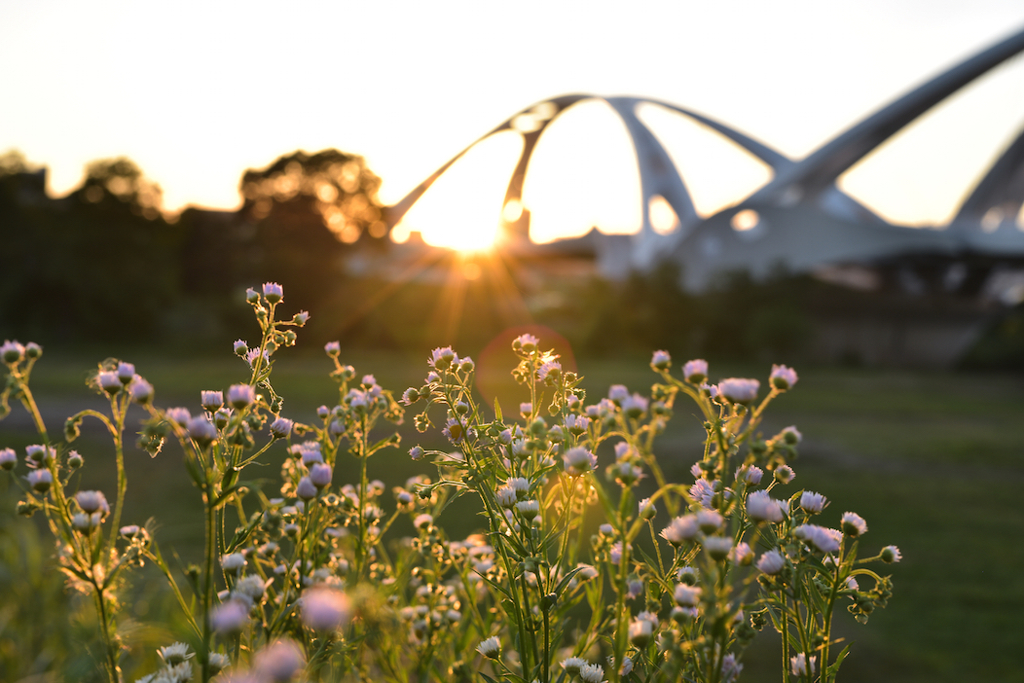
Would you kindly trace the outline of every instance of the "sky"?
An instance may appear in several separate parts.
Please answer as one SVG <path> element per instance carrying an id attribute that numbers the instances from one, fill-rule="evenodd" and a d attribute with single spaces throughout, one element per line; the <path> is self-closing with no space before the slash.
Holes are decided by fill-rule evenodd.
<path id="1" fill-rule="evenodd" d="M 125 154 L 163 188 L 165 211 L 191 206 L 235 208 L 242 171 L 266 166 L 283 153 L 332 147 L 362 155 L 383 181 L 380 198 L 394 204 L 444 162 L 509 116 L 541 100 L 569 92 L 653 97 L 704 113 L 799 159 L 899 95 L 1024 25 L 1024 4 L 1018 0 L 863 0 L 852 2 L 734 0 L 730 2 L 364 2 L 194 2 L 0 0 L 0 152 L 15 148 L 48 169 L 50 190 L 58 196 L 79 184 L 86 162 Z M 840 179 L 843 188 L 891 220 L 913 225 L 940 223 L 949 217 L 981 171 L 1024 124 L 1024 59 L 1018 57 L 920 121 Z M 528 177 L 523 201 L 531 211 L 538 240 L 579 233 L 596 224 L 612 233 L 639 227 L 639 191 L 626 135 L 606 106 L 593 101 L 565 114 L 544 135 Z M 682 118 L 649 106 L 641 115 L 676 160 L 700 210 L 707 214 L 738 200 L 767 178 L 765 170 Z M 439 239 L 453 222 L 494 221 L 521 141 L 512 133 L 480 144 L 409 216 L 405 229 L 434 227 Z"/>

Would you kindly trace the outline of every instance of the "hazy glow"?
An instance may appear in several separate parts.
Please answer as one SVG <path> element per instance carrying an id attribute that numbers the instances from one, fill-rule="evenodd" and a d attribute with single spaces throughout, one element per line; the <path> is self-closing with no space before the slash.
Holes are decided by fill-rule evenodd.
<path id="1" fill-rule="evenodd" d="M 751 209 L 746 209 L 736 213 L 731 220 L 731 225 L 736 231 L 744 232 L 752 229 L 756 227 L 760 220 L 759 214 L 755 211 Z"/>
<path id="2" fill-rule="evenodd" d="M 923 115 L 890 139 L 839 178 L 839 187 L 888 220 L 896 223 L 920 226 L 945 224 L 954 217 L 959 207 L 992 164 L 1024 127 L 1024 55 L 1019 55 L 961 90 Z"/>
<path id="3" fill-rule="evenodd" d="M 680 174 L 699 215 L 708 216 L 736 203 L 773 178 L 771 168 L 742 148 L 713 130 L 687 117 L 657 105 L 642 104 L 637 107 L 637 116 L 655 135 L 665 148 Z"/>
<path id="4" fill-rule="evenodd" d="M 419 231 L 427 244 L 471 251 L 485 249 L 493 245 L 498 233 L 502 205 L 510 176 L 523 146 L 522 136 L 516 132 L 506 131 L 487 138 L 474 146 L 431 186 L 394 229 L 393 240 L 404 243 L 411 231 Z"/>
<path id="5" fill-rule="evenodd" d="M 667 200 L 660 196 L 653 196 L 648 207 L 650 223 L 654 231 L 659 234 L 669 234 L 677 228 L 679 223 L 677 215 Z"/>
<path id="6" fill-rule="evenodd" d="M 559 238 L 583 235 L 596 226 L 606 233 L 626 233 L 638 231 L 641 221 L 639 180 L 636 169 L 636 160 L 624 124 L 607 104 L 596 100 L 577 103 L 553 121 L 541 136 L 529 165 L 523 191 L 523 202 L 531 214 L 531 239 L 543 244 Z"/>

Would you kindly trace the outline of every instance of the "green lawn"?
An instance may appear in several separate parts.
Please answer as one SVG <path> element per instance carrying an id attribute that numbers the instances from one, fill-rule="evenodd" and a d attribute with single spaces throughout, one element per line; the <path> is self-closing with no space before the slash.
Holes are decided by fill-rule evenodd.
<path id="1" fill-rule="evenodd" d="M 790 493 L 805 488 L 823 493 L 832 501 L 822 523 L 835 524 L 844 510 L 857 511 L 871 528 L 863 543 L 866 552 L 894 543 L 902 549 L 905 561 L 891 568 L 896 592 L 888 608 L 874 614 L 866 627 L 844 619 L 838 629 L 855 644 L 840 681 L 1024 681 L 1024 654 L 1019 646 L 1024 630 L 1018 623 L 1024 606 L 1024 507 L 1020 493 L 1024 478 L 1024 383 L 1021 377 L 802 368 L 800 384 L 775 404 L 764 427 L 767 434 L 793 423 L 805 434 Z M 157 536 L 164 549 L 177 547 L 185 561 L 194 556 L 201 533 L 197 492 L 189 484 L 175 445 L 154 459 L 134 449 L 128 454 L 129 494 L 124 520 L 139 523 L 154 515 L 160 521 Z M 138 371 L 155 385 L 157 403 L 198 408 L 199 392 L 247 379 L 246 366 L 238 359 L 175 361 L 155 355 L 134 358 Z M 43 358 L 33 381 L 53 435 L 59 437 L 65 411 L 103 404 L 81 384 L 91 364 L 78 358 Z M 278 389 L 286 398 L 285 416 L 309 421 L 317 405 L 337 401 L 334 386 L 326 377 L 326 358 L 283 359 L 276 368 Z M 689 481 L 688 467 L 699 458 L 700 420 L 682 403 L 660 445 L 660 457 L 668 477 Z M 598 399 L 614 381 L 643 392 L 656 378 L 639 356 L 634 361 L 579 361 L 590 401 Z M 380 353 L 346 355 L 359 373 L 373 373 L 381 384 L 398 392 L 421 380 L 427 369 L 422 359 Z M 109 443 L 93 428 L 74 445 L 87 457 L 80 486 L 112 490 L 113 460 Z M 392 487 L 430 466 L 411 462 L 404 452 L 421 438 L 411 429 L 411 418 L 402 428 L 403 448 L 379 455 L 370 463 L 371 473 Z M 741 681 L 778 680 L 777 641 L 765 633 L 750 651 Z M 131 610 L 142 622 L 160 612 L 159 582 L 146 579 L 136 592 Z M 21 447 L 36 440 L 15 415 L 0 424 L 0 447 Z M 712 377 L 755 375 L 765 379 L 768 367 L 712 367 Z M 15 643 L 17 622 L 0 609 L 0 655 L 4 639 Z M 282 445 L 269 458 L 264 477 L 272 491 L 284 449 Z M 0 566 L 0 591 L 20 590 L 12 568 Z M 472 515 L 454 514 L 444 523 L 465 532 L 475 523 Z M 499 387 L 502 404 L 511 413 L 520 397 Z M 10 535 L 19 523 L 5 511 L 0 518 Z M 334 482 L 343 483 L 349 474 L 339 465 Z M 501 380 L 507 369 L 488 373 Z M 423 439 L 441 448 L 435 435 Z M 10 672 L 0 671 L 0 679 L 11 680 Z M 13 506 L 11 493 L 0 499 Z"/>

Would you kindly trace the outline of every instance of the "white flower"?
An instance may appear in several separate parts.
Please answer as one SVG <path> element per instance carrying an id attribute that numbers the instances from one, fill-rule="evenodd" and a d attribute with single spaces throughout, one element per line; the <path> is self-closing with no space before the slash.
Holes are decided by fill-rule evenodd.
<path id="1" fill-rule="evenodd" d="M 786 563 L 785 557 L 776 550 L 770 550 L 762 555 L 756 563 L 757 568 L 762 572 L 766 574 L 773 575 L 782 570 Z"/>
<path id="2" fill-rule="evenodd" d="M 793 534 L 799 539 L 814 546 L 819 550 L 826 553 L 832 553 L 839 550 L 842 537 L 841 532 L 816 525 L 803 524 L 797 527 L 793 530 Z"/>
<path id="3" fill-rule="evenodd" d="M 823 495 L 815 492 L 805 491 L 801 494 L 800 502 L 800 506 L 809 513 L 814 514 L 820 513 L 823 509 L 827 501 Z"/>
<path id="4" fill-rule="evenodd" d="M 604 674 L 603 669 L 600 665 L 592 664 L 585 664 L 580 668 L 579 675 L 583 683 L 604 683 L 603 674 Z"/>
<path id="5" fill-rule="evenodd" d="M 678 547 L 684 542 L 695 538 L 699 530 L 699 528 L 696 515 L 689 514 L 684 516 L 674 518 L 667 527 L 663 529 L 660 535 L 671 544 Z"/>
<path id="6" fill-rule="evenodd" d="M 755 466 L 743 467 L 737 469 L 736 478 L 740 479 L 749 485 L 757 485 L 760 483 L 763 476 L 763 471 L 759 468 Z"/>
<path id="7" fill-rule="evenodd" d="M 785 391 L 791 388 L 797 383 L 798 379 L 796 371 L 784 365 L 773 365 L 770 377 L 771 384 L 777 391 Z"/>
<path id="8" fill-rule="evenodd" d="M 812 676 L 816 669 L 816 656 L 806 657 L 804 652 L 790 658 L 791 670 L 794 676 L 805 676 L 808 672 L 808 665 Z"/>
<path id="9" fill-rule="evenodd" d="M 628 633 L 629 640 L 635 646 L 639 648 L 643 648 L 649 643 L 653 633 L 653 625 L 651 621 L 638 619 L 630 623 Z"/>
<path id="10" fill-rule="evenodd" d="M 721 679 L 723 683 L 732 683 L 737 679 L 743 668 L 742 664 L 738 663 L 735 654 L 730 653 L 724 657 L 722 664 L 722 677 Z"/>
<path id="11" fill-rule="evenodd" d="M 215 607 L 210 614 L 210 624 L 214 631 L 220 634 L 236 633 L 242 630 L 249 621 L 248 607 L 240 601 L 232 599 Z"/>
<path id="12" fill-rule="evenodd" d="M 857 514 L 852 512 L 845 512 L 841 519 L 841 524 L 842 532 L 848 536 L 855 537 L 859 537 L 868 531 L 867 525 L 864 519 Z"/>
<path id="13" fill-rule="evenodd" d="M 163 661 L 169 666 L 173 666 L 181 663 L 193 657 L 195 655 L 189 652 L 189 647 L 186 643 L 178 642 L 171 645 L 158 649 L 158 654 Z"/>
<path id="14" fill-rule="evenodd" d="M 699 384 L 705 381 L 708 375 L 708 362 L 702 359 L 693 359 L 684 364 L 682 373 L 684 378 L 688 383 L 695 384 Z"/>
<path id="15" fill-rule="evenodd" d="M 718 530 L 725 521 L 721 514 L 714 510 L 701 510 L 696 513 L 696 520 L 699 527 L 705 534 L 709 534 Z"/>
<path id="16" fill-rule="evenodd" d="M 681 583 L 676 585 L 673 596 L 677 605 L 684 607 L 696 607 L 699 603 L 703 591 L 701 587 L 691 586 Z"/>
<path id="17" fill-rule="evenodd" d="M 741 542 L 734 547 L 729 553 L 729 559 L 736 565 L 748 565 L 752 563 L 754 557 L 754 553 L 748 543 Z"/>
<path id="18" fill-rule="evenodd" d="M 650 498 L 645 498 L 640 501 L 638 505 L 638 515 L 641 519 L 648 520 L 652 519 L 657 514 L 657 510 L 655 506 L 651 501 Z"/>
<path id="19" fill-rule="evenodd" d="M 718 389 L 721 395 L 727 400 L 734 403 L 747 404 L 752 402 L 756 399 L 760 384 L 758 380 L 753 379 L 735 378 L 727 378 L 718 383 Z"/>
<path id="20" fill-rule="evenodd" d="M 323 489 L 331 483 L 332 479 L 332 468 L 328 465 L 321 463 L 314 463 L 310 469 L 309 474 L 309 479 L 317 489 Z"/>
<path id="21" fill-rule="evenodd" d="M 759 490 L 749 494 L 747 498 L 747 513 L 750 519 L 756 521 L 768 521 L 776 523 L 781 522 L 783 518 L 783 509 L 781 501 L 773 500 L 767 491 Z"/>
<path id="22" fill-rule="evenodd" d="M 794 470 L 788 465 L 779 465 L 774 472 L 774 478 L 782 484 L 788 484 L 796 477 Z"/>
<path id="23" fill-rule="evenodd" d="M 525 500 L 516 503 L 516 509 L 526 520 L 532 520 L 540 514 L 540 506 L 538 500 Z"/>
<path id="24" fill-rule="evenodd" d="M 881 559 L 887 563 L 896 563 L 901 561 L 902 557 L 901 553 L 897 546 L 893 545 L 890 545 L 883 548 L 881 552 Z"/>
<path id="25" fill-rule="evenodd" d="M 728 557 L 733 546 L 731 538 L 720 536 L 711 536 L 704 539 L 703 544 L 709 555 L 715 560 L 722 560 Z"/>
<path id="26" fill-rule="evenodd" d="M 501 646 L 499 638 L 496 636 L 492 636 L 480 642 L 480 643 L 476 649 L 480 654 L 486 658 L 494 660 L 498 660 L 500 657 Z"/>
<path id="27" fill-rule="evenodd" d="M 582 667 L 588 665 L 587 661 L 579 657 L 569 657 L 561 662 L 561 665 L 565 672 L 566 676 L 570 679 L 575 676 L 578 675 Z"/>
<path id="28" fill-rule="evenodd" d="M 240 410 L 245 408 L 254 402 L 256 398 L 255 388 L 247 384 L 236 384 L 230 386 L 228 391 L 227 400 L 229 404 L 236 409 Z"/>
<path id="29" fill-rule="evenodd" d="M 517 499 L 522 500 L 526 498 L 529 494 L 530 485 L 528 480 L 523 477 L 518 477 L 514 478 L 509 478 L 506 483 L 509 486 L 515 491 Z"/>
<path id="30" fill-rule="evenodd" d="M 597 456 L 582 446 L 569 449 L 563 456 L 564 467 L 567 474 L 574 477 L 579 476 L 596 468 L 597 464 Z"/>
<path id="31" fill-rule="evenodd" d="M 516 493 L 509 485 L 504 485 L 495 490 L 495 497 L 499 506 L 505 509 L 510 509 L 515 506 L 517 499 Z"/>
<path id="32" fill-rule="evenodd" d="M 351 617 L 351 602 L 347 595 L 339 590 L 324 586 L 317 586 L 304 591 L 301 603 L 300 617 L 305 626 L 314 630 L 326 631 L 346 627 Z"/>
<path id="33" fill-rule="evenodd" d="M 651 363 L 652 368 L 661 371 L 667 370 L 671 365 L 671 358 L 669 353 L 664 350 L 658 350 L 653 353 Z"/>
<path id="34" fill-rule="evenodd" d="M 295 641 L 288 639 L 276 641 L 255 655 L 254 662 L 254 671 L 260 678 L 267 679 L 276 683 L 284 683 L 291 680 L 305 665 L 305 659 L 302 649 Z"/>
<path id="35" fill-rule="evenodd" d="M 76 494 L 75 498 L 83 512 L 90 514 L 101 510 L 105 513 L 109 513 L 109 505 L 103 493 L 99 491 L 80 491 Z"/>

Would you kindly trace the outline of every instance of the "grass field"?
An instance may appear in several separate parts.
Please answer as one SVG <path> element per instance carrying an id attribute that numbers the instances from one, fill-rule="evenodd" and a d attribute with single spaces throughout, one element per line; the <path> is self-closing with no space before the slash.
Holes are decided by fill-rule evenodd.
<path id="1" fill-rule="evenodd" d="M 888 608 L 875 613 L 866 627 L 844 618 L 839 626 L 842 635 L 855 642 L 840 681 L 1024 681 L 1024 628 L 1019 621 L 1024 608 L 1024 496 L 1024 377 L 801 368 L 801 382 L 773 406 L 764 428 L 767 434 L 793 423 L 805 434 L 789 493 L 804 488 L 824 493 L 832 501 L 822 523 L 835 524 L 844 510 L 857 511 L 871 528 L 862 545 L 866 552 L 891 543 L 900 546 L 905 560 L 891 567 L 896 592 Z M 195 556 L 201 539 L 200 508 L 175 446 L 169 446 L 155 459 L 133 448 L 128 457 L 129 493 L 125 521 L 140 523 L 152 515 L 159 519 L 157 537 L 164 549 L 176 547 L 184 562 Z M 198 411 L 200 389 L 222 388 L 247 378 L 246 367 L 238 359 L 172 361 L 164 357 L 129 358 L 155 386 L 159 405 L 184 405 Z M 82 383 L 91 363 L 80 358 L 43 358 L 33 382 L 52 435 L 60 437 L 64 417 L 78 409 L 103 405 Z M 286 397 L 285 416 L 310 421 L 317 405 L 337 400 L 325 358 L 300 358 L 278 362 L 276 387 Z M 660 441 L 659 456 L 669 478 L 689 481 L 688 467 L 699 457 L 700 421 L 684 404 L 678 406 L 670 428 Z M 591 401 L 603 395 L 610 383 L 625 383 L 633 390 L 646 390 L 656 377 L 646 366 L 647 356 L 615 361 L 578 361 Z M 381 384 L 399 393 L 425 375 L 423 359 L 362 352 L 345 357 L 361 373 L 373 373 Z M 86 459 L 80 486 L 111 491 L 114 469 L 111 449 L 100 431 L 91 427 L 75 445 Z M 430 466 L 410 461 L 404 451 L 419 439 L 408 420 L 402 428 L 403 448 L 378 455 L 370 462 L 371 473 L 392 487 Z M 764 633 L 748 654 L 742 681 L 778 680 L 778 641 Z M 160 581 L 141 581 L 129 610 L 143 623 L 161 612 Z M 0 426 L 0 447 L 21 447 L 36 440 L 19 406 Z M 0 649 L 28 642 L 13 608 L 0 608 Z M 0 566 L 0 591 L 13 596 L 26 589 L 14 566 Z M 454 536 L 472 530 L 476 519 L 455 508 L 449 520 L 439 520 Z M 767 376 L 767 367 L 712 367 L 712 376 Z M 268 460 L 264 479 L 272 491 L 284 451 L 281 445 Z M 13 538 L 20 523 L 7 510 L 0 516 L 6 537 Z M 499 386 L 503 406 L 519 399 Z M 334 483 L 345 483 L 347 474 L 339 465 Z M 54 571 L 32 581 L 60 581 Z M 170 634 L 143 633 L 143 642 Z M 9 508 L 15 502 L 10 493 L 0 497 Z M 17 680 L 9 672 L 0 671 L 2 680 Z M 503 377 L 508 368 L 492 371 L 495 378 Z M 435 434 L 428 442 L 443 447 Z"/>

